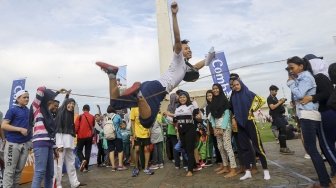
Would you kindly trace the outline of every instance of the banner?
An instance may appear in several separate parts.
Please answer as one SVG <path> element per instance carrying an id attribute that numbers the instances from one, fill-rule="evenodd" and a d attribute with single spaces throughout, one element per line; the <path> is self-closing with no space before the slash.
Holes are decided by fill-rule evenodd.
<path id="1" fill-rule="evenodd" d="M 226 96 L 230 96 L 231 94 L 231 89 L 229 83 L 230 74 L 224 52 L 217 52 L 214 59 L 213 60 L 209 65 L 209 68 L 212 76 L 213 82 L 221 85 Z"/>
<path id="2" fill-rule="evenodd" d="M 15 100 L 14 96 L 18 91 L 26 89 L 25 88 L 25 83 L 26 79 L 24 77 L 23 79 L 13 80 L 11 92 L 10 96 L 9 107 L 10 109 L 13 105 L 14 103 L 15 105 Z"/>

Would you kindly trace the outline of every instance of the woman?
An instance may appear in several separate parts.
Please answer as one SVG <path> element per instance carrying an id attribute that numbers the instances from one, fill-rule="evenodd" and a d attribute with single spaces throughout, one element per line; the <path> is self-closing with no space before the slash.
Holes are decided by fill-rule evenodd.
<path id="1" fill-rule="evenodd" d="M 52 114 L 50 110 L 53 106 L 54 99 L 63 89 L 57 92 L 53 92 L 53 91 L 44 87 L 39 87 L 37 90 L 36 97 L 33 102 L 30 109 L 30 120 L 33 124 L 33 138 L 32 140 L 35 160 L 34 167 L 34 175 L 32 183 L 32 187 L 40 187 L 42 181 L 44 178 L 44 187 L 51 188 L 53 184 L 54 166 L 54 161 L 53 156 L 58 157 L 56 150 L 53 150 L 53 146 L 55 145 L 55 123 Z"/>
<path id="2" fill-rule="evenodd" d="M 321 135 L 323 139 L 327 143 L 322 144 L 322 150 L 328 162 L 331 166 L 333 179 L 336 179 L 335 173 L 336 171 L 336 157 L 335 159 L 336 153 L 335 145 L 336 139 L 336 126 L 334 126 L 334 122 L 336 122 L 336 109 L 333 109 L 326 104 L 332 92 L 333 88 L 333 84 L 329 78 L 328 71 L 328 66 L 322 59 L 315 57 L 317 58 L 308 59 L 312 68 L 312 72 L 311 72 L 314 76 L 317 87 L 316 88 L 316 94 L 311 96 L 305 96 L 301 101 L 301 103 L 307 103 L 311 101 L 315 103 L 318 102 L 319 106 L 318 110 L 321 114 L 321 118 L 322 122 L 321 127 L 323 131 Z M 310 56 L 306 55 L 305 58 Z"/>
<path id="3" fill-rule="evenodd" d="M 55 119 L 56 127 L 55 131 L 56 133 L 56 145 L 59 156 L 57 162 L 57 178 L 56 182 L 58 188 L 62 187 L 61 180 L 62 182 L 62 172 L 63 162 L 65 159 L 65 163 L 71 187 L 77 187 L 82 184 L 78 180 L 76 171 L 75 166 L 75 155 L 73 151 L 75 147 L 74 143 L 75 133 L 74 119 L 74 115 L 75 99 L 69 98 L 64 101 L 62 105 L 59 109 Z"/>
<path id="4" fill-rule="evenodd" d="M 316 171 L 318 175 L 319 180 L 322 187 L 334 187 L 327 172 L 325 165 L 321 156 L 317 149 L 316 144 L 316 136 L 318 136 L 320 145 L 323 145 L 323 141 L 321 135 L 321 115 L 318 110 L 318 103 L 309 102 L 301 101 L 305 95 L 312 96 L 316 94 L 316 85 L 315 80 L 311 73 L 307 70 L 311 70 L 310 64 L 308 60 L 302 59 L 296 56 L 288 59 L 287 61 L 289 76 L 287 83 L 288 87 L 290 88 L 294 99 L 296 103 L 297 115 L 299 119 L 301 126 L 302 133 L 304 146 L 307 152 L 310 156 Z"/>
<path id="5" fill-rule="evenodd" d="M 216 138 L 214 135 L 214 131 L 212 126 L 210 122 L 208 122 L 207 127 L 208 134 L 210 134 L 209 145 L 209 149 L 208 155 L 209 153 L 209 158 L 206 165 L 208 164 L 210 166 L 212 165 L 213 149 L 213 148 L 215 149 L 216 161 L 214 162 L 218 163 L 222 163 L 222 161 L 220 153 L 218 149 L 218 146 Z M 205 109 L 206 116 L 207 118 L 210 112 L 209 105 L 211 103 L 213 96 L 212 90 L 207 90 L 206 95 L 206 99 L 207 105 Z M 217 168 L 214 170 L 217 171 L 221 169 Z"/>
<path id="6" fill-rule="evenodd" d="M 229 103 L 227 98 L 224 93 L 221 84 L 213 84 L 212 89 L 213 97 L 212 101 L 209 105 L 210 115 L 210 119 L 212 124 L 214 128 L 215 135 L 217 140 L 218 148 L 220 152 L 223 162 L 217 173 L 218 174 L 222 174 L 227 172 L 231 172 L 223 177 L 227 178 L 232 177 L 237 175 L 236 169 L 237 167 L 234 154 L 232 147 L 231 140 L 231 131 L 232 133 L 231 124 L 231 120 L 230 116 Z M 231 169 L 228 169 L 228 157 L 230 161 L 230 165 Z"/>
<path id="7" fill-rule="evenodd" d="M 264 179 L 269 181 L 270 177 L 269 170 L 268 171 L 266 156 L 260 139 L 260 135 L 258 131 L 257 126 L 254 120 L 253 112 L 257 111 L 265 102 L 262 98 L 258 96 L 247 88 L 241 80 L 236 79 L 232 81 L 233 86 L 233 90 L 231 98 L 233 113 L 237 122 L 238 126 L 238 136 L 239 144 L 242 150 L 242 157 L 244 161 L 245 169 L 245 175 L 240 178 L 240 180 L 244 180 L 252 178 L 251 171 L 251 161 L 255 159 L 255 154 L 256 153 L 259 158 L 261 162 L 262 166 L 264 170 Z M 255 151 L 254 153 L 250 148 L 251 142 Z"/>
<path id="8" fill-rule="evenodd" d="M 193 175 L 193 169 L 196 163 L 195 164 L 194 148 L 195 150 L 196 128 L 196 127 L 193 121 L 193 117 L 196 112 L 198 111 L 192 103 L 190 99 L 189 95 L 187 92 L 183 91 L 184 92 L 180 92 L 178 102 L 179 100 L 179 105 L 176 109 L 174 114 L 174 123 L 176 123 L 178 128 L 178 131 L 181 143 L 184 150 L 186 151 L 188 159 L 188 171 L 186 176 L 188 176 L 188 177 Z"/>

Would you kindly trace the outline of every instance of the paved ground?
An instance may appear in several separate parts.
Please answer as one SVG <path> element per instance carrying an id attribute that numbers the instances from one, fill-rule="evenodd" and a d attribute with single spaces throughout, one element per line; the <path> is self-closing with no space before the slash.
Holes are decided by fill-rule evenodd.
<path id="1" fill-rule="evenodd" d="M 78 172 L 79 181 L 86 183 L 88 188 L 121 187 L 133 187 L 138 188 L 142 187 L 151 188 L 175 188 L 179 187 L 188 188 L 220 188 L 218 187 L 246 188 L 250 187 L 257 188 L 261 187 L 274 188 L 296 188 L 305 187 L 318 179 L 310 159 L 303 159 L 304 153 L 302 144 L 300 140 L 290 140 L 287 145 L 297 153 L 291 156 L 279 154 L 279 145 L 274 142 L 264 143 L 264 146 L 267 153 L 269 169 L 270 169 L 271 179 L 267 181 L 263 180 L 263 175 L 260 164 L 258 165 L 259 173 L 253 176 L 253 178 L 248 180 L 242 181 L 239 180 L 239 176 L 230 179 L 226 179 L 221 175 L 216 175 L 214 172 L 215 167 L 209 167 L 195 173 L 193 177 L 185 177 L 186 172 L 182 169 L 176 170 L 171 162 L 166 163 L 163 169 L 156 170 L 154 175 L 150 176 L 140 172 L 139 177 L 131 177 L 131 170 L 116 172 L 112 172 L 110 168 L 100 168 L 92 167 L 90 173 L 82 173 Z M 70 187 L 66 174 L 63 178 L 63 183 L 64 187 Z M 30 184 L 25 184 L 20 187 L 26 188 L 30 187 Z"/>

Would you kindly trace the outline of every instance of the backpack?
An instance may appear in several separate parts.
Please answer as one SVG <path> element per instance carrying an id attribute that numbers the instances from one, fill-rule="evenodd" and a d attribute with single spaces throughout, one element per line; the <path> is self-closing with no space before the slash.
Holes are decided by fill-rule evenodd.
<path id="1" fill-rule="evenodd" d="M 103 129 L 104 137 L 108 140 L 114 140 L 116 137 L 116 132 L 115 127 L 113 121 L 113 120 L 116 115 L 116 114 L 113 113 L 111 116 L 111 114 L 107 114 L 107 115 L 104 119 L 104 125 Z"/>
<path id="2" fill-rule="evenodd" d="M 327 106 L 335 110 L 336 110 L 336 92 L 335 83 L 333 86 L 333 89 L 331 93 L 327 102 Z"/>

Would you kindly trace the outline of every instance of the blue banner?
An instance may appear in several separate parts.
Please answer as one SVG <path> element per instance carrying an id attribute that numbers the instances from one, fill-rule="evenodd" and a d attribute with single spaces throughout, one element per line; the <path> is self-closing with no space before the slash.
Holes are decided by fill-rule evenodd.
<path id="1" fill-rule="evenodd" d="M 9 107 L 10 108 L 14 105 L 16 100 L 15 100 L 14 96 L 18 91 L 26 89 L 25 88 L 25 83 L 26 79 L 24 77 L 23 79 L 13 80 L 13 82 L 10 96 Z"/>
<path id="2" fill-rule="evenodd" d="M 223 88 L 224 93 L 228 96 L 232 95 L 231 94 L 231 89 L 229 83 L 230 74 L 224 52 L 216 52 L 215 58 L 213 60 L 209 65 L 209 67 L 212 77 L 214 83 L 216 83 L 220 84 Z"/>

